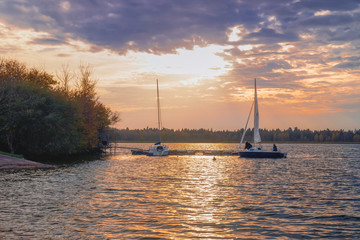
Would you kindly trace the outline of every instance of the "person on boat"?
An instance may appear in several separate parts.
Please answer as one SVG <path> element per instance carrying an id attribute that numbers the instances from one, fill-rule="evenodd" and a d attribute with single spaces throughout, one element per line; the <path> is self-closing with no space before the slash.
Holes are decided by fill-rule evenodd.
<path id="1" fill-rule="evenodd" d="M 251 150 L 252 146 L 249 142 L 246 142 L 245 145 L 245 149 L 249 150 L 250 148 Z"/>
<path id="2" fill-rule="evenodd" d="M 277 148 L 277 147 L 274 143 L 273 145 L 273 151 L 278 151 Z"/>

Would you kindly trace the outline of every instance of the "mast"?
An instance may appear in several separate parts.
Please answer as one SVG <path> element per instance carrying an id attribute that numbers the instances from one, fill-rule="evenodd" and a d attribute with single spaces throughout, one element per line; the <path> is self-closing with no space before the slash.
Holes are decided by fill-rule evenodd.
<path id="1" fill-rule="evenodd" d="M 256 77 L 254 80 L 255 87 L 254 102 L 254 144 L 261 142 L 261 137 L 259 131 L 259 114 L 258 107 L 257 94 L 256 81 Z"/>
<path id="2" fill-rule="evenodd" d="M 161 127 L 162 129 L 161 122 L 161 116 L 160 105 L 159 92 L 158 79 L 156 79 L 157 87 L 157 101 L 158 117 L 158 122 L 159 136 L 159 140 L 161 143 Z"/>

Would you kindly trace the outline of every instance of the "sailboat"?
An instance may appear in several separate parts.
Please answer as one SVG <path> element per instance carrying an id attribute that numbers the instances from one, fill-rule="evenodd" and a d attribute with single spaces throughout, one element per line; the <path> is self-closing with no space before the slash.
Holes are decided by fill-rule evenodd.
<path id="1" fill-rule="evenodd" d="M 261 147 L 256 147 L 256 144 L 261 142 L 261 138 L 259 130 L 259 113 L 257 96 L 256 77 L 254 80 L 254 101 L 251 107 L 250 111 L 244 130 L 240 143 L 239 148 L 241 148 L 242 143 L 244 139 L 246 131 L 247 131 L 247 127 L 252 110 L 254 107 L 254 132 L 253 141 L 254 145 L 253 147 L 250 143 L 246 142 L 245 149 L 247 150 L 241 151 L 239 153 L 240 157 L 251 158 L 283 158 L 287 156 L 287 153 L 283 153 L 277 150 L 277 147 L 274 145 L 273 151 L 268 151 L 264 150 L 263 151 Z"/>
<path id="2" fill-rule="evenodd" d="M 159 88 L 158 79 L 156 80 L 157 86 L 157 107 L 158 123 L 159 137 L 159 141 L 154 144 L 155 145 L 150 146 L 149 150 L 137 149 L 131 149 L 132 155 L 138 155 L 157 156 L 168 156 L 169 152 L 169 150 L 168 146 L 162 144 L 161 139 L 161 132 L 162 128 L 161 115 L 160 105 L 159 92 Z"/>
<path id="3" fill-rule="evenodd" d="M 157 107 L 158 123 L 159 137 L 159 141 L 157 142 L 152 146 L 150 148 L 147 154 L 149 156 L 167 156 L 169 151 L 169 150 L 168 146 L 162 144 L 161 139 L 162 124 L 161 117 L 160 103 L 159 94 L 159 88 L 158 79 L 156 80 L 157 86 Z"/>

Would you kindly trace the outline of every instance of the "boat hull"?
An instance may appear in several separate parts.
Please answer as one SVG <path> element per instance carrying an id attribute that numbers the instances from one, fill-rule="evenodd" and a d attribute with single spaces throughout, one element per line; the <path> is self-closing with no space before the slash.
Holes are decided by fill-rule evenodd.
<path id="1" fill-rule="evenodd" d="M 168 156 L 169 155 L 168 152 L 157 152 L 153 153 L 155 152 L 150 152 L 145 155 L 150 156 Z"/>
<path id="2" fill-rule="evenodd" d="M 168 147 L 164 145 L 157 145 L 159 146 L 155 146 L 149 149 L 147 156 L 168 156 Z"/>
<path id="3" fill-rule="evenodd" d="M 136 149 L 131 149 L 132 155 L 138 155 L 155 156 L 167 156 L 169 155 L 169 151 L 168 147 L 164 145 L 159 145 L 161 146 L 156 146 L 152 147 L 148 150 Z"/>
<path id="4" fill-rule="evenodd" d="M 148 153 L 148 151 L 139 149 L 140 150 L 131 150 L 132 155 L 147 155 Z"/>
<path id="5" fill-rule="evenodd" d="M 287 155 L 288 154 L 277 151 L 240 151 L 239 153 L 240 157 L 247 158 L 286 158 Z"/>

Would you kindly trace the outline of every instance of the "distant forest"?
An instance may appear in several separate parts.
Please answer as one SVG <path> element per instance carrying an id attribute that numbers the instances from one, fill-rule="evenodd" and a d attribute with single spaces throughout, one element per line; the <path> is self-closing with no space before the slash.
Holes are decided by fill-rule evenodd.
<path id="1" fill-rule="evenodd" d="M 330 143 L 352 142 L 356 143 L 360 143 L 360 129 L 352 131 L 338 130 L 331 130 L 327 129 L 325 130 L 313 131 L 308 129 L 304 130 L 301 130 L 296 127 L 283 130 L 278 129 L 272 130 L 264 129 L 260 129 L 260 132 L 263 142 L 307 142 Z M 185 129 L 178 130 L 168 129 L 163 129 L 161 133 L 162 142 L 239 142 L 243 133 L 243 129 L 232 131 L 222 130 L 224 131 L 215 131 L 211 129 Z M 117 129 L 113 128 L 108 132 L 109 140 L 112 141 L 137 142 L 151 142 L 158 141 L 159 137 L 159 130 L 154 128 L 134 129 L 132 130 L 128 128 L 124 129 Z M 246 134 L 244 141 L 252 141 L 253 129 L 249 129 Z"/>

